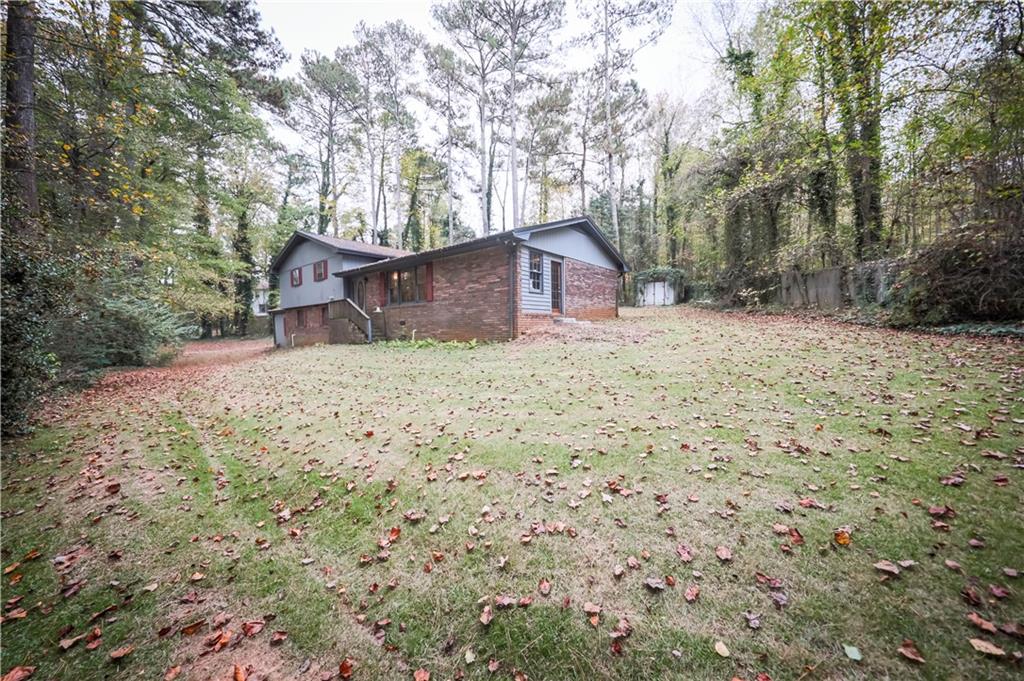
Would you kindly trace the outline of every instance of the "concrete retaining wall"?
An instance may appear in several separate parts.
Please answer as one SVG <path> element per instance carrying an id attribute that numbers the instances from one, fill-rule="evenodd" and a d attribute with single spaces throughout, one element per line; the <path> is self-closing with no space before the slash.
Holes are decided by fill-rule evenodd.
<path id="1" fill-rule="evenodd" d="M 782 304 L 794 307 L 814 307 L 820 309 L 834 309 L 850 306 L 861 306 L 887 303 L 901 266 L 897 260 L 879 260 L 846 267 L 836 267 L 808 272 L 793 270 L 781 273 L 780 297 Z"/>

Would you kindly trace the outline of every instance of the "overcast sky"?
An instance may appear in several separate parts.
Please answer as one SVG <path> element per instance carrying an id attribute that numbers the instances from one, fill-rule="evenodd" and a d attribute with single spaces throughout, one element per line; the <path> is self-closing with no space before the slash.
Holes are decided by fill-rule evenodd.
<path id="1" fill-rule="evenodd" d="M 298 72 L 300 55 L 307 49 L 331 55 L 336 48 L 353 42 L 353 30 L 359 21 L 372 25 L 400 19 L 424 34 L 433 42 L 441 42 L 442 36 L 430 16 L 430 0 L 256 0 L 265 24 L 273 29 L 291 59 L 282 69 L 282 75 L 294 75 Z M 678 100 L 693 103 L 707 89 L 713 76 L 713 56 L 701 36 L 693 15 L 706 10 L 706 3 L 677 0 L 671 25 L 657 42 L 644 48 L 637 56 L 634 77 L 652 96 L 663 92 Z M 584 26 L 576 14 L 576 0 L 567 0 L 566 25 L 556 43 L 583 32 Z M 568 68 L 579 68 L 588 57 L 579 51 L 565 51 L 560 55 Z M 301 140 L 292 132 L 275 125 L 275 135 L 292 148 L 302 144 Z M 463 192 L 463 214 L 471 223 L 477 220 L 472 196 Z"/>

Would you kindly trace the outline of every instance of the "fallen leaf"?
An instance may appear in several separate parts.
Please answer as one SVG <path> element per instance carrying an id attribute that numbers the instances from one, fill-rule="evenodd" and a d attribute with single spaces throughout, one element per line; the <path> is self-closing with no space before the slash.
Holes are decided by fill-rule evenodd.
<path id="1" fill-rule="evenodd" d="M 486 605 L 483 609 L 483 611 L 479 619 L 482 624 L 486 626 L 492 621 L 493 617 L 493 612 L 490 606 Z"/>
<path id="2" fill-rule="evenodd" d="M 851 660 L 858 662 L 862 660 L 862 655 L 859 649 L 855 646 L 844 644 L 844 651 L 847 657 Z"/>
<path id="3" fill-rule="evenodd" d="M 662 591 L 666 588 L 666 584 L 664 580 L 659 578 L 653 577 L 646 578 L 644 583 L 647 588 L 652 591 Z"/>
<path id="4" fill-rule="evenodd" d="M 110 659 L 115 660 L 121 659 L 131 654 L 134 650 L 134 645 L 128 645 L 122 647 L 115 650 L 110 653 Z"/>
<path id="5" fill-rule="evenodd" d="M 851 545 L 852 539 L 849 528 L 839 528 L 834 531 L 834 539 L 837 544 L 843 546 Z"/>
<path id="6" fill-rule="evenodd" d="M 913 662 L 924 664 L 925 660 L 916 646 L 914 642 L 910 639 L 905 639 L 901 645 L 897 648 L 897 652 Z"/>
<path id="7" fill-rule="evenodd" d="M 430 681 L 430 673 L 427 669 L 420 668 L 415 671 L 413 675 L 414 681 Z"/>
<path id="8" fill-rule="evenodd" d="M 998 630 L 994 623 L 984 619 L 977 613 L 972 611 L 967 615 L 967 619 L 978 628 L 992 634 L 996 634 Z"/>
<path id="9" fill-rule="evenodd" d="M 761 627 L 760 615 L 748 611 L 743 613 L 744 616 L 747 622 L 748 627 L 755 630 Z"/>
<path id="10" fill-rule="evenodd" d="M 265 624 L 263 621 L 250 621 L 248 622 L 243 622 L 241 626 L 244 634 L 248 637 L 252 637 L 261 632 Z"/>
<path id="11" fill-rule="evenodd" d="M 685 590 L 684 597 L 687 602 L 695 602 L 698 598 L 700 594 L 700 587 L 697 585 L 691 585 Z"/>
<path id="12" fill-rule="evenodd" d="M 59 646 L 61 650 L 65 651 L 69 649 L 78 643 L 78 642 L 86 637 L 86 634 L 82 634 L 77 636 L 69 638 L 61 639 L 59 642 Z"/>
<path id="13" fill-rule="evenodd" d="M 969 639 L 969 641 L 973 648 L 977 651 L 989 656 L 998 657 L 1004 657 L 1006 654 L 1003 649 L 983 639 L 975 638 Z"/>
<path id="14" fill-rule="evenodd" d="M 339 665 L 339 674 L 342 679 L 350 679 L 354 671 L 356 661 L 350 657 L 345 657 Z"/>
<path id="15" fill-rule="evenodd" d="M 718 641 L 714 644 L 714 648 L 717 654 L 718 654 L 722 657 L 730 657 L 730 652 L 726 645 L 722 641 Z"/>
<path id="16" fill-rule="evenodd" d="M 165 681 L 174 681 L 180 674 L 182 669 L 180 665 L 176 665 L 169 668 L 163 677 Z"/>
<path id="17" fill-rule="evenodd" d="M 538 590 L 542 596 L 548 596 L 550 592 L 551 588 L 550 582 L 546 579 L 541 579 L 538 586 Z"/>
<path id="18" fill-rule="evenodd" d="M 16 666 L 3 676 L 1 681 L 22 681 L 32 676 L 35 670 L 35 666 Z"/>
<path id="19" fill-rule="evenodd" d="M 196 633 L 206 625 L 206 619 L 201 619 L 196 621 L 182 627 L 181 634 L 190 636 Z"/>
<path id="20" fill-rule="evenodd" d="M 897 565 L 887 560 L 883 560 L 875 563 L 873 566 L 877 570 L 894 575 L 899 575 L 901 571 Z"/>

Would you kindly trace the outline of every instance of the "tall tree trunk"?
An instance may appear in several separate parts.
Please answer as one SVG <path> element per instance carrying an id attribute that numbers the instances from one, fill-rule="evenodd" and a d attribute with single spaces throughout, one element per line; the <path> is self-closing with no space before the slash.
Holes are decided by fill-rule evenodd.
<path id="1" fill-rule="evenodd" d="M 390 246 L 390 235 L 388 225 L 388 216 L 387 201 L 384 181 L 386 160 L 384 147 L 382 143 L 379 167 L 379 181 L 377 184 L 377 206 L 382 210 L 383 226 L 379 231 L 377 243 L 381 245 Z"/>
<path id="2" fill-rule="evenodd" d="M 484 235 L 491 233 L 491 208 L 490 204 L 491 194 L 491 179 L 486 130 L 487 126 L 486 80 L 482 75 L 480 81 L 481 92 L 478 105 L 480 132 L 480 201 Z"/>
<path id="3" fill-rule="evenodd" d="M 603 0 L 603 12 L 604 28 L 603 32 L 604 46 L 604 61 L 603 65 L 606 153 L 606 157 L 608 180 L 608 191 L 612 224 L 612 230 L 616 240 L 616 246 L 622 250 L 622 236 L 619 224 L 617 210 L 617 195 L 614 174 L 614 146 L 612 136 L 611 111 L 611 77 L 609 19 L 609 13 L 608 0 Z"/>
<path id="4" fill-rule="evenodd" d="M 452 132 L 451 88 L 449 88 L 447 96 L 448 101 L 447 120 L 447 154 L 446 163 L 447 171 L 446 175 L 447 203 L 447 216 L 448 232 L 447 245 L 451 244 L 453 229 L 453 200 L 452 145 L 453 147 Z"/>
<path id="5" fill-rule="evenodd" d="M 249 232 L 249 217 L 247 207 L 239 214 L 233 245 L 234 251 L 239 260 L 246 265 L 245 271 L 239 272 L 235 275 L 235 301 L 234 328 L 236 335 L 243 336 L 247 334 L 253 299 L 252 274 L 255 268 L 252 247 Z"/>
<path id="6" fill-rule="evenodd" d="M 586 173 L 587 151 L 587 145 L 586 134 L 584 130 L 581 134 L 582 153 L 581 157 L 579 181 L 580 197 L 580 207 L 581 215 L 586 214 L 588 209 L 586 198 L 586 184 L 585 177 Z"/>
<path id="7" fill-rule="evenodd" d="M 517 230 L 520 226 L 520 209 L 518 192 L 517 123 L 518 110 L 517 95 L 517 64 L 514 58 L 511 64 L 510 101 L 511 109 L 509 149 L 512 191 L 512 228 Z M 512 44 L 509 49 L 514 53 L 516 45 Z"/>
<path id="8" fill-rule="evenodd" d="M 372 134 L 368 122 L 364 130 L 365 136 L 369 185 L 368 189 L 369 195 L 369 213 L 371 232 L 371 243 L 378 244 L 378 206 L 377 189 L 375 179 L 376 172 L 372 141 Z"/>
<path id="9" fill-rule="evenodd" d="M 400 233 L 402 228 L 401 205 L 401 145 L 400 140 L 396 137 L 396 145 L 392 162 L 395 185 L 394 199 L 393 202 L 395 218 L 394 216 L 394 223 L 396 227 L 396 231 Z M 399 248 L 405 248 L 404 241 L 397 244 Z"/>
<path id="10" fill-rule="evenodd" d="M 494 122 L 491 120 L 490 125 L 491 129 L 490 134 L 488 159 L 487 174 L 486 213 L 487 227 L 489 231 L 493 231 L 492 217 L 493 213 L 494 183 L 494 174 L 497 138 L 494 128 Z"/>
<path id="11" fill-rule="evenodd" d="M 529 178 L 533 141 L 532 136 L 526 150 L 526 156 L 524 165 L 523 184 L 521 196 L 520 208 L 523 214 L 524 221 L 527 208 L 527 198 Z"/>
<path id="12" fill-rule="evenodd" d="M 337 163 L 333 125 L 328 140 L 328 152 L 330 179 L 330 190 L 331 202 L 329 206 L 333 235 L 336 239 L 339 235 L 339 220 L 337 207 L 338 191 L 336 168 Z"/>
<path id="13" fill-rule="evenodd" d="M 331 188 L 331 169 L 330 152 L 328 151 L 321 159 L 321 174 L 318 202 L 318 214 L 317 233 L 323 235 L 327 233 L 327 227 L 330 220 L 330 208 L 328 204 Z"/>
<path id="14" fill-rule="evenodd" d="M 209 182 L 207 172 L 206 146 L 199 144 L 196 150 L 195 185 L 194 184 L 195 200 L 193 219 L 196 232 L 204 236 L 211 236 L 211 221 L 209 187 Z"/>
<path id="15" fill-rule="evenodd" d="M 34 60 L 36 8 L 34 2 L 14 0 L 8 3 L 6 52 L 4 61 L 5 97 L 3 148 L 4 187 L 6 224 L 13 234 L 26 234 L 34 230 L 39 211 L 35 157 L 35 123 Z"/>

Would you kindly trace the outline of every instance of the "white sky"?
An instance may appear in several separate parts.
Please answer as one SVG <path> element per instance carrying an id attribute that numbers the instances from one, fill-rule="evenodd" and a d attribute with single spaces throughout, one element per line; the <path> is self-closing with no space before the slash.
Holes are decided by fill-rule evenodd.
<path id="1" fill-rule="evenodd" d="M 273 29 L 291 59 L 281 69 L 282 75 L 294 75 L 298 72 L 300 56 L 306 49 L 332 55 L 337 47 L 353 42 L 353 30 L 360 20 L 372 25 L 400 19 L 424 34 L 432 42 L 440 42 L 443 37 L 430 16 L 430 0 L 257 0 L 265 25 Z M 644 48 L 636 57 L 634 77 L 652 98 L 662 91 L 674 99 L 689 103 L 695 102 L 711 83 L 713 76 L 713 56 L 697 29 L 693 14 L 706 11 L 707 3 L 677 0 L 671 24 L 657 42 Z M 583 24 L 576 14 L 576 0 L 566 0 L 566 26 L 558 40 L 564 40 L 583 31 Z M 480 223 L 475 197 L 463 188 L 460 211 L 469 224 Z M 288 146 L 297 147 L 302 141 L 295 133 L 281 126 L 274 126 L 275 134 Z M 577 51 L 562 55 L 569 66 L 584 64 L 588 56 Z"/>

